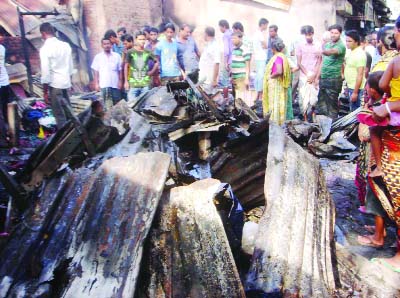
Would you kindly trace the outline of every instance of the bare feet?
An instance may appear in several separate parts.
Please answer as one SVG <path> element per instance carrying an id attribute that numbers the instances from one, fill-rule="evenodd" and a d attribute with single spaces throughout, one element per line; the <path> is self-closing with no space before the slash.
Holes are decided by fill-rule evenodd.
<path id="1" fill-rule="evenodd" d="M 384 243 L 383 239 L 380 240 L 376 239 L 375 239 L 374 235 L 369 235 L 361 236 L 362 235 L 358 236 L 357 240 L 360 245 L 372 247 L 377 248 L 382 248 Z"/>
<path id="2" fill-rule="evenodd" d="M 369 177 L 373 177 L 371 178 L 376 177 L 383 176 L 383 170 L 382 172 L 381 168 L 376 167 L 369 175 Z"/>

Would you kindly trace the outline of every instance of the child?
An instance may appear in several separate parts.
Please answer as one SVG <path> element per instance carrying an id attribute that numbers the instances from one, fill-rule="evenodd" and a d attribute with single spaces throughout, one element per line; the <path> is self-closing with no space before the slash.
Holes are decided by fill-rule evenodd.
<path id="1" fill-rule="evenodd" d="M 245 95 L 246 91 L 249 86 L 250 66 L 251 54 L 247 46 L 243 44 L 243 34 L 240 32 L 234 32 L 232 35 L 232 42 L 233 46 L 232 57 L 231 69 L 232 81 L 234 89 L 235 94 L 235 98 L 240 98 L 244 101 L 246 100 Z"/>
<path id="2" fill-rule="evenodd" d="M 368 175 L 371 177 L 383 176 L 381 158 L 382 149 L 382 145 L 381 136 L 386 126 L 396 126 L 400 125 L 400 114 L 394 112 L 390 113 L 390 119 L 385 119 L 380 122 L 376 122 L 372 117 L 372 112 L 367 112 L 365 113 L 360 113 L 357 117 L 361 123 L 366 124 L 370 126 L 370 132 L 371 148 L 376 164 L 376 168 Z M 367 82 L 367 92 L 370 98 L 369 106 L 371 106 L 381 100 L 385 92 L 380 87 L 385 80 L 388 80 L 388 76 L 383 71 L 379 71 L 373 73 L 369 75 Z M 392 95 L 387 101 L 395 101 L 400 100 L 400 94 L 396 97 Z M 391 62 L 388 67 L 388 70 L 391 64 L 393 68 L 393 65 Z M 382 104 L 385 104 L 385 100 L 382 100 Z M 398 81 L 400 84 L 400 77 Z M 392 89 L 393 92 L 393 86 Z"/>

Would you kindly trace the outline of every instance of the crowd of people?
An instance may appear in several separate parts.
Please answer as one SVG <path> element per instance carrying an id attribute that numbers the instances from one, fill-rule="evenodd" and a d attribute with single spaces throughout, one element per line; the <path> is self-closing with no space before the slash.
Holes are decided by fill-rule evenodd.
<path id="1" fill-rule="evenodd" d="M 400 129 L 400 55 L 400 16 L 394 26 L 386 26 L 364 37 L 354 30 L 343 32 L 343 28 L 336 24 L 330 26 L 320 42 L 315 39 L 313 26 L 308 25 L 300 28 L 301 37 L 287 45 L 278 34 L 278 25 L 270 25 L 267 19 L 261 18 L 258 23 L 258 30 L 251 35 L 246 33 L 242 23 L 236 21 L 231 28 L 227 20 L 220 20 L 218 26 L 222 37 L 217 40 L 215 28 L 208 26 L 203 33 L 205 47 L 200 51 L 189 25 L 183 24 L 177 29 L 173 23 L 162 24 L 159 28 L 146 26 L 132 35 L 124 28 L 106 31 L 101 41 L 102 51 L 95 56 L 91 64 L 94 80 L 94 89 L 101 91 L 102 105 L 106 111 L 121 99 L 132 101 L 151 88 L 188 78 L 203 88 L 207 94 L 215 94 L 219 89 L 227 100 L 231 89 L 233 97 L 245 99 L 249 89 L 254 89 L 254 103 L 262 102 L 264 116 L 269 116 L 271 121 L 280 125 L 293 118 L 293 107 L 296 101 L 301 111 L 299 117 L 305 121 L 314 121 L 316 115 L 323 115 L 335 121 L 339 113 L 339 94 L 344 91 L 348 96 L 350 104 L 348 112 L 358 111 L 360 147 L 360 156 L 357 163 L 356 184 L 361 205 L 360 211 L 375 215 L 375 225 L 366 227 L 372 234 L 358 236 L 359 244 L 378 248 L 383 246 L 385 222 L 392 221 L 397 225 L 397 243 L 398 251 L 393 258 L 377 260 L 380 264 L 400 273 Z M 73 70 L 71 49 L 69 45 L 56 38 L 54 28 L 48 23 L 43 23 L 39 28 L 45 43 L 40 51 L 42 78 L 45 100 L 51 105 L 58 127 L 62 126 L 68 118 L 69 105 L 68 90 L 71 86 L 71 77 Z M 0 94 L 3 103 L 3 89 L 9 83 L 4 66 L 5 49 L 0 44 Z M 4 116 L 0 110 L 0 119 Z M 0 127 L 4 137 L 4 128 Z"/>

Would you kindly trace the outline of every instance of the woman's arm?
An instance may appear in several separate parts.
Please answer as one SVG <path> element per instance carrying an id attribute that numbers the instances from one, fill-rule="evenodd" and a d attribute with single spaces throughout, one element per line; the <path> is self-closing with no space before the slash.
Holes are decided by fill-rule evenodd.
<path id="1" fill-rule="evenodd" d="M 392 60 L 389 64 L 386 70 L 382 76 L 379 82 L 379 86 L 385 93 L 390 94 L 390 82 L 393 77 L 393 64 L 394 60 Z M 395 60 L 397 60 L 396 58 Z"/>

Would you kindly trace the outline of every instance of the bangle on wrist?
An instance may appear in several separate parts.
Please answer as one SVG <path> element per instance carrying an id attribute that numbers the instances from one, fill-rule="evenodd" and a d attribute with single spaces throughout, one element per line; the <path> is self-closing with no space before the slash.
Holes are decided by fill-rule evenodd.
<path id="1" fill-rule="evenodd" d="M 389 106 L 387 101 L 385 104 L 386 109 L 389 114 L 390 115 L 391 115 L 391 111 Z"/>

